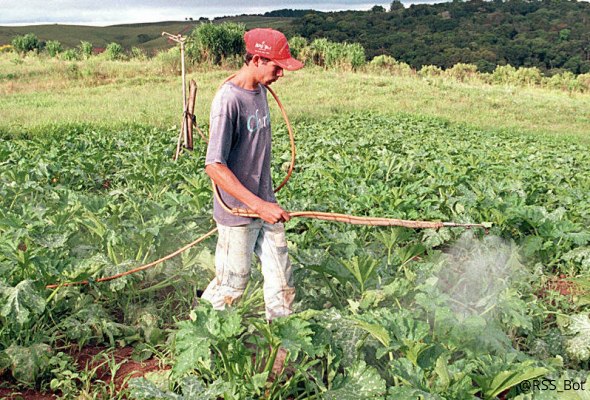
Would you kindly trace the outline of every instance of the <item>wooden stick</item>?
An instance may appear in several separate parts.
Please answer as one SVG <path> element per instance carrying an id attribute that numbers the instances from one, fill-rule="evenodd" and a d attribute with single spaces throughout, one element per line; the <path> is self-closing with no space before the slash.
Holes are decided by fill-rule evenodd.
<path id="1" fill-rule="evenodd" d="M 187 108 L 185 112 L 186 125 L 187 129 L 186 128 L 185 135 L 184 144 L 187 149 L 193 150 L 193 129 L 194 113 L 196 97 L 197 90 L 197 86 L 195 81 L 191 78 L 189 85 L 189 95 Z"/>
<path id="2" fill-rule="evenodd" d="M 178 138 L 177 145 L 175 153 L 173 157 L 173 159 L 175 162 L 178 158 L 181 150 L 181 146 L 182 142 L 183 134 L 185 126 L 186 118 L 183 118 L 182 121 Z"/>

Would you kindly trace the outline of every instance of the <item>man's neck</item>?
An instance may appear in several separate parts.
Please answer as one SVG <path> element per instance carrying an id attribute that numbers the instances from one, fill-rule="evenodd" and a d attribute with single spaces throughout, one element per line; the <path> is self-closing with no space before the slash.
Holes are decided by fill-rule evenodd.
<path id="1" fill-rule="evenodd" d="M 230 81 L 237 86 L 249 90 L 255 90 L 258 88 L 259 82 L 254 75 L 248 66 L 243 66 L 238 72 Z"/>

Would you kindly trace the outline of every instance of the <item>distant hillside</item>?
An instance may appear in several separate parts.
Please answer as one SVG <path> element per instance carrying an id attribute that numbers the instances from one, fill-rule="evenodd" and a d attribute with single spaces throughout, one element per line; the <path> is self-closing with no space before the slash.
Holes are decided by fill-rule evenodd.
<path id="1" fill-rule="evenodd" d="M 135 45 L 149 51 L 169 47 L 168 43 L 161 35 L 162 31 L 173 33 L 188 32 L 199 22 L 187 21 L 179 21 L 177 22 L 164 22 L 145 24 L 116 25 L 103 27 L 52 24 L 54 25 L 40 25 L 9 27 L 0 27 L 0 44 L 9 44 L 15 36 L 33 33 L 42 41 L 55 40 L 60 41 L 65 48 L 77 47 L 81 41 L 88 41 L 96 47 L 103 47 L 112 42 L 116 42 L 129 49 Z"/>
<path id="2" fill-rule="evenodd" d="M 203 21 L 170 21 L 164 22 L 117 25 L 103 27 L 55 24 L 49 25 L 11 26 L 0 26 L 0 45 L 9 44 L 15 36 L 33 33 L 42 41 L 57 40 L 66 48 L 76 47 L 83 41 L 88 41 L 95 47 L 103 47 L 112 42 L 117 42 L 125 48 L 130 49 L 135 46 L 143 49 L 151 53 L 155 53 L 159 50 L 168 48 L 173 45 L 169 43 L 160 35 L 164 31 L 175 34 L 181 33 L 188 35 L 193 28 Z M 215 20 L 216 23 L 230 20 L 244 23 L 248 29 L 262 26 L 283 29 L 294 18 L 282 17 L 240 16 L 228 18 L 219 18 Z"/>
<path id="3" fill-rule="evenodd" d="M 490 72 L 497 65 L 509 64 L 516 67 L 537 67 L 544 71 L 568 70 L 576 74 L 590 72 L 590 1 L 549 0 L 472 0 L 432 4 L 420 4 L 404 8 L 400 2 L 394 0 L 389 11 L 377 6 L 370 11 L 351 11 L 332 13 L 309 13 L 294 20 L 289 29 L 290 35 L 300 35 L 308 39 L 323 38 L 338 42 L 358 42 L 365 48 L 368 58 L 383 54 L 392 56 L 417 68 L 423 65 L 435 65 L 446 68 L 461 62 L 476 64 L 480 71 Z"/>
<path id="4" fill-rule="evenodd" d="M 455 1 L 430 5 L 420 4 L 406 8 L 398 1 L 393 0 L 389 10 L 377 5 L 369 11 L 318 12 L 311 10 L 277 10 L 261 15 L 243 15 L 235 17 L 215 18 L 214 23 L 228 21 L 245 23 L 247 29 L 255 27 L 272 27 L 282 30 L 289 37 L 300 35 L 311 41 L 317 38 L 325 38 L 337 42 L 358 42 L 364 47 L 369 60 L 378 55 L 389 55 L 418 69 L 425 64 L 448 68 L 458 63 L 475 64 L 481 72 L 491 72 L 498 65 L 510 64 L 515 67 L 537 67 L 544 72 L 570 71 L 577 74 L 590 72 L 590 2 L 570 0 L 488 0 Z M 10 43 L 14 36 L 32 32 L 42 40 L 58 40 L 66 47 L 76 47 L 82 40 L 89 41 L 96 47 L 103 47 L 112 42 L 117 42 L 127 49 L 137 45 L 151 53 L 171 46 L 161 35 L 162 30 L 172 33 L 187 33 L 201 21 L 177 21 L 145 24 L 119 25 L 104 27 L 56 25 L 13 27 L 0 27 L 0 45 Z"/>

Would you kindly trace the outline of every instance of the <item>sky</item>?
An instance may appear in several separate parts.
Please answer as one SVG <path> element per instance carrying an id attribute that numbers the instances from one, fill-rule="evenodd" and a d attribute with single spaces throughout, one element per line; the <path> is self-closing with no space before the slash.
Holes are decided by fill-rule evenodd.
<path id="1" fill-rule="evenodd" d="M 104 26 L 125 23 L 172 21 L 182 21 L 188 18 L 198 19 L 202 17 L 210 18 L 243 14 L 257 14 L 284 8 L 297 9 L 312 9 L 320 11 L 367 10 L 378 4 L 388 9 L 390 2 L 363 0 L 348 0 L 320 2 L 316 0 L 259 0 L 254 2 L 231 0 L 87 0 L 0 0 L 0 25 L 26 25 L 50 23 Z M 403 3 L 431 3 L 434 0 L 403 0 Z"/>

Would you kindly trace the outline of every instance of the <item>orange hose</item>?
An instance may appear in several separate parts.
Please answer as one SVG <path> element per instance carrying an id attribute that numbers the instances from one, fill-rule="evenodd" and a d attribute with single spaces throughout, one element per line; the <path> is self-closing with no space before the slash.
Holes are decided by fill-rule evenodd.
<path id="1" fill-rule="evenodd" d="M 204 235 L 200 237 L 194 241 L 171 253 L 157 260 L 136 268 L 114 275 L 97 279 L 96 278 L 95 282 L 103 282 L 112 280 L 141 271 L 147 269 L 167 260 L 172 258 L 214 234 L 218 230 L 215 228 L 210 231 Z M 79 285 L 86 285 L 90 283 L 87 279 L 83 281 L 71 282 L 67 283 L 46 285 L 46 289 L 54 289 L 59 287 L 63 287 Z"/>

